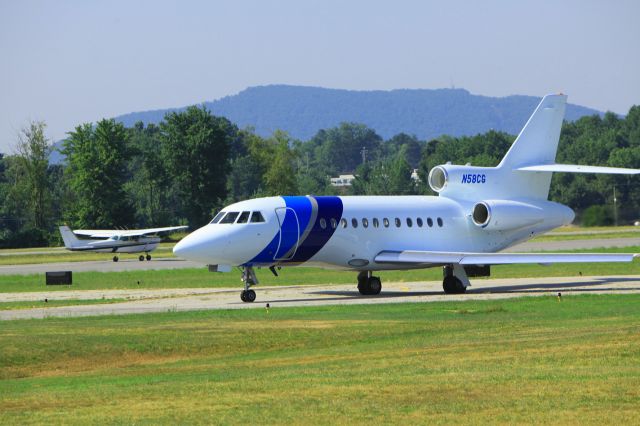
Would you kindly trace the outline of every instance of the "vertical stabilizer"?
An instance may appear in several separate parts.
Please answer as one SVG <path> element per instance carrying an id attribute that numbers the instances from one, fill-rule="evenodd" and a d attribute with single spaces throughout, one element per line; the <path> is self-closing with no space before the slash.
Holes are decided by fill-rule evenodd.
<path id="1" fill-rule="evenodd" d="M 514 169 L 531 165 L 554 164 L 560 135 L 560 133 L 565 113 L 567 95 L 546 95 L 527 122 L 503 159 L 498 167 Z"/>
<path id="2" fill-rule="evenodd" d="M 537 107 L 497 168 L 510 182 L 511 196 L 540 199 L 547 199 L 551 182 L 552 173 L 548 172 L 531 173 L 527 174 L 516 169 L 533 165 L 554 164 L 562 125 L 565 113 L 567 95 L 546 95 Z"/>
<path id="3" fill-rule="evenodd" d="M 68 226 L 60 226 L 59 229 L 65 245 L 67 249 L 75 248 L 79 246 L 80 241 L 73 232 Z"/>

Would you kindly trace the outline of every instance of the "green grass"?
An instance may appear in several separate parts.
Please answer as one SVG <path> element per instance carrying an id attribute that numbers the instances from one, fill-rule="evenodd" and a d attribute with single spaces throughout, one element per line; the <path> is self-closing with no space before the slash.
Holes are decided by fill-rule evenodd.
<path id="1" fill-rule="evenodd" d="M 52 292 L 72 289 L 77 290 L 150 288 L 158 289 L 169 288 L 204 288 L 241 287 L 240 271 L 235 269 L 230 273 L 209 273 L 204 267 L 197 269 L 184 269 L 112 272 L 81 272 L 73 273 L 73 286 L 45 286 L 44 274 L 20 275 L 0 275 L 0 292 L 48 291 Z M 491 267 L 492 278 L 498 278 L 587 276 L 640 275 L 640 258 L 630 263 L 555 264 L 550 266 L 532 265 L 505 265 Z M 304 267 L 282 268 L 279 277 L 275 277 L 266 269 L 258 269 L 257 273 L 261 286 L 327 284 L 350 284 L 356 282 L 356 273 L 351 271 L 338 271 Z M 442 272 L 440 268 L 400 271 L 382 271 L 378 273 L 383 282 L 407 282 L 441 280 Z M 579 250 L 573 252 L 615 252 L 622 253 L 631 252 L 640 253 L 640 247 Z"/>
<path id="2" fill-rule="evenodd" d="M 151 314 L 129 316 L 11 321 L 0 324 L 0 424 L 55 423 L 73 424 L 120 423 L 155 424 L 209 423 L 224 424 L 345 424 L 503 423 L 636 424 L 640 421 L 640 295 L 591 295 L 564 297 L 561 303 L 551 296 L 497 301 L 479 301 L 389 305 L 343 306 Z"/>
<path id="3" fill-rule="evenodd" d="M 47 299 L 47 301 L 42 300 L 34 301 L 4 302 L 0 302 L 0 310 L 30 309 L 37 308 L 49 308 L 65 306 L 82 305 L 105 304 L 115 303 L 127 301 L 127 299 L 121 298 L 111 298 L 107 299 L 77 299 L 55 300 Z"/>

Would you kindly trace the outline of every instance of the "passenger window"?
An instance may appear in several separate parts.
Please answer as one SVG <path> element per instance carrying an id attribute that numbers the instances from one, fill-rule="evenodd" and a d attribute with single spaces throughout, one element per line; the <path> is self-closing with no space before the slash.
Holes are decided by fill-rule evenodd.
<path id="1" fill-rule="evenodd" d="M 218 223 L 223 216 L 224 216 L 225 212 L 219 212 L 212 220 L 210 223 L 210 224 L 214 224 Z"/>
<path id="2" fill-rule="evenodd" d="M 443 226 L 443 221 L 439 216 L 437 219 L 438 226 L 441 227 Z"/>
<path id="3" fill-rule="evenodd" d="M 395 223 L 396 227 L 400 227 L 401 225 L 401 220 L 399 218 L 395 218 Z"/>
<path id="4" fill-rule="evenodd" d="M 431 218 L 429 218 L 431 217 L 427 218 L 427 223 L 429 227 L 432 227 L 433 226 L 433 222 Z"/>
<path id="5" fill-rule="evenodd" d="M 249 219 L 250 213 L 249 211 L 245 211 L 241 213 L 236 223 L 240 224 L 241 223 L 248 223 Z"/>
<path id="6" fill-rule="evenodd" d="M 356 218 L 354 218 L 351 220 L 352 226 L 353 228 L 357 228 L 358 224 L 358 222 Z"/>
<path id="7" fill-rule="evenodd" d="M 222 224 L 230 224 L 234 223 L 239 214 L 239 212 L 228 212 L 224 217 L 219 223 Z"/>
<path id="8" fill-rule="evenodd" d="M 387 228 L 389 227 L 389 222 L 388 218 L 384 218 L 383 221 L 384 227 Z"/>
<path id="9" fill-rule="evenodd" d="M 364 218 L 362 220 L 362 224 L 364 228 L 367 228 L 368 226 L 368 219 Z"/>
<path id="10" fill-rule="evenodd" d="M 377 218 L 374 218 L 372 223 L 374 228 L 378 228 L 379 226 L 379 222 Z"/>
<path id="11" fill-rule="evenodd" d="M 326 220 L 323 218 L 321 218 L 319 222 L 321 229 L 326 229 L 327 225 Z"/>
<path id="12" fill-rule="evenodd" d="M 342 227 L 343 228 L 347 228 L 347 220 L 344 218 L 342 218 L 340 222 Z"/>
<path id="13" fill-rule="evenodd" d="M 417 218 L 416 221 L 416 223 L 418 227 L 422 227 L 423 225 L 423 223 L 422 218 Z"/>
<path id="14" fill-rule="evenodd" d="M 337 225 L 337 222 L 335 218 L 331 218 L 330 221 L 331 227 L 334 229 L 336 229 Z"/>
<path id="15" fill-rule="evenodd" d="M 407 224 L 408 227 L 412 227 L 412 220 L 411 218 L 407 218 L 406 220 Z"/>
<path id="16" fill-rule="evenodd" d="M 252 214 L 250 222 L 253 223 L 261 223 L 265 222 L 265 220 L 261 212 L 259 211 L 254 211 Z"/>

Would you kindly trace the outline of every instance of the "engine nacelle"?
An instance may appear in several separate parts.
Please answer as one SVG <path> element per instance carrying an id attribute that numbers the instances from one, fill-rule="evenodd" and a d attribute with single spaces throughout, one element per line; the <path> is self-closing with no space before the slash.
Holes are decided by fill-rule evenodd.
<path id="1" fill-rule="evenodd" d="M 494 191 L 504 183 L 504 179 L 499 179 L 499 173 L 495 168 L 467 166 L 459 166 L 446 164 L 432 168 L 428 177 L 428 182 L 432 190 L 444 196 L 455 198 L 462 198 L 470 200 L 475 199 L 482 199 L 491 192 Z"/>
<path id="2" fill-rule="evenodd" d="M 487 200 L 475 204 L 472 211 L 472 219 L 474 224 L 479 227 L 494 231 L 504 231 L 522 228 L 537 224 L 545 220 L 545 212 L 543 208 L 523 202 L 504 200 Z"/>

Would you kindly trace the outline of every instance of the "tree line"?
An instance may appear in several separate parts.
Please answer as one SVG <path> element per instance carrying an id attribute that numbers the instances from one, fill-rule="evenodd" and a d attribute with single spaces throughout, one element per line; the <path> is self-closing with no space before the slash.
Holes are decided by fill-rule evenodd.
<path id="1" fill-rule="evenodd" d="M 293 140 L 286 132 L 276 131 L 269 137 L 261 137 L 250 128 L 241 129 L 225 118 L 215 116 L 203 106 L 193 106 L 181 112 L 170 112 L 159 125 L 138 123 L 130 128 L 108 118 L 93 124 L 81 124 L 68 134 L 60 149 L 66 158 L 63 164 L 49 164 L 50 149 L 44 122 L 32 122 L 20 132 L 14 154 L 0 157 L 0 247 L 21 247 L 60 244 L 57 226 L 65 222 L 74 228 L 152 227 L 185 224 L 194 229 L 207 223 L 217 210 L 233 202 L 255 197 L 290 194 L 395 195 L 432 194 L 426 182 L 429 170 L 436 165 L 448 162 L 481 166 L 496 166 L 516 137 L 502 132 L 492 131 L 468 137 L 443 137 L 427 141 L 402 133 L 384 141 L 373 129 L 357 123 L 343 123 L 333 128 L 320 130 L 308 141 Z M 623 119 L 610 112 L 602 117 L 595 115 L 564 123 L 556 160 L 561 163 L 640 168 L 640 107 L 634 105 Z M 640 195 L 637 178 L 625 176 L 568 174 L 554 174 L 549 198 L 574 208 L 586 224 L 608 224 L 617 219 L 621 224 L 640 217 Z M 350 187 L 333 187 L 329 178 L 351 172 L 357 176 Z M 419 180 L 410 178 L 413 170 L 418 170 Z"/>

